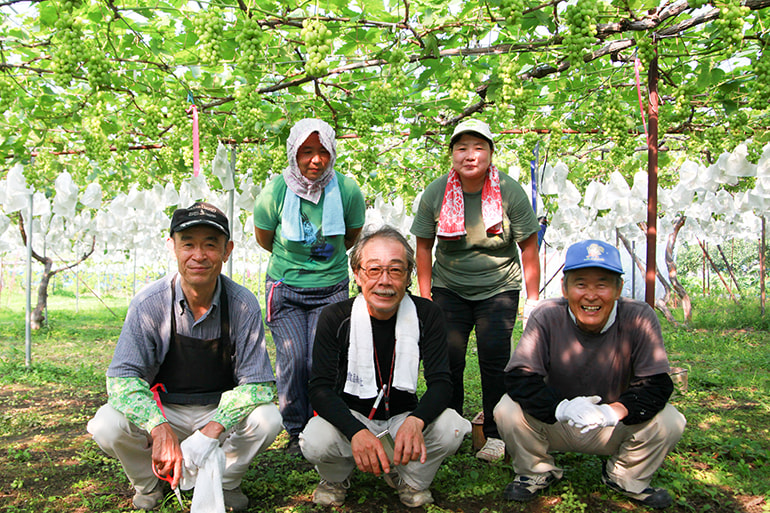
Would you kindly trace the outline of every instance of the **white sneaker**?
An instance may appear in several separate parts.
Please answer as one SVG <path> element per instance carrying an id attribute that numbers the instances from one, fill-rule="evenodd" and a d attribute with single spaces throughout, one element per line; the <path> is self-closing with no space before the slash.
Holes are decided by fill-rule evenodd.
<path id="1" fill-rule="evenodd" d="M 397 473 L 392 471 L 390 474 L 383 474 L 383 478 L 388 485 L 398 491 L 400 501 L 406 506 L 412 508 L 421 506 L 432 503 L 434 501 L 431 493 L 429 489 L 418 490 L 407 484 Z"/>
<path id="2" fill-rule="evenodd" d="M 505 454 L 505 444 L 501 439 L 495 438 L 487 438 L 485 445 L 476 454 L 476 458 L 489 462 L 493 462 L 503 458 Z"/>
<path id="3" fill-rule="evenodd" d="M 341 506 L 344 502 L 349 484 L 347 480 L 340 482 L 332 482 L 322 479 L 321 479 L 316 489 L 313 493 L 313 503 L 324 506 Z"/>

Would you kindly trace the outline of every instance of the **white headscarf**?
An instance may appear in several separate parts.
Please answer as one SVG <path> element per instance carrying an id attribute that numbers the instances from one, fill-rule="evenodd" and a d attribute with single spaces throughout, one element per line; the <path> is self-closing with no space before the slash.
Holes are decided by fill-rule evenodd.
<path id="1" fill-rule="evenodd" d="M 287 187 L 299 197 L 317 204 L 325 187 L 331 180 L 334 175 L 334 166 L 336 159 L 336 139 L 334 129 L 322 119 L 307 118 L 299 121 L 292 127 L 287 142 L 287 153 L 288 165 L 283 174 Z M 299 148 L 313 132 L 317 132 L 321 143 L 330 154 L 330 161 L 324 173 L 315 181 L 310 180 L 303 176 L 297 164 L 297 153 Z"/>

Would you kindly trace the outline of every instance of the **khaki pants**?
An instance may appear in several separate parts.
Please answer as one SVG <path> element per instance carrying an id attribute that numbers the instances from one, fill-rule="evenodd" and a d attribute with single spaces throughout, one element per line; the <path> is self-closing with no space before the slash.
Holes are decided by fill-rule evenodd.
<path id="1" fill-rule="evenodd" d="M 149 433 L 133 424 L 121 413 L 108 405 L 103 405 L 88 423 L 87 429 L 104 452 L 120 461 L 127 476 L 137 492 L 147 494 L 154 489 L 158 481 L 152 470 L 152 440 Z M 253 458 L 271 444 L 282 428 L 281 417 L 275 404 L 265 404 L 257 407 L 244 419 L 233 428 L 220 435 L 220 443 L 225 453 L 225 470 L 222 480 L 223 488 L 229 490 L 238 487 Z M 164 404 L 165 415 L 180 442 L 208 423 L 216 414 L 216 405 L 184 405 Z"/>
<path id="2" fill-rule="evenodd" d="M 648 422 L 628 426 L 621 422 L 617 426 L 594 429 L 584 434 L 578 429 L 561 422 L 550 424 L 539 421 L 523 411 L 519 405 L 506 394 L 500 401 L 493 412 L 501 435 L 513 457 L 513 467 L 516 473 L 530 476 L 550 472 L 560 478 L 564 471 L 556 466 L 550 452 L 575 452 L 609 456 L 606 466 L 607 473 L 614 482 L 630 492 L 639 493 L 649 485 L 653 475 L 662 464 L 666 456 L 678 442 L 686 425 L 685 417 L 669 404 Z"/>
<path id="3" fill-rule="evenodd" d="M 412 461 L 407 464 L 393 467 L 407 484 L 418 490 L 428 489 L 442 461 L 448 456 L 456 452 L 465 436 L 471 429 L 470 422 L 451 409 L 445 409 L 443 413 L 422 431 L 427 452 L 426 462 Z M 306 459 L 314 464 L 321 478 L 331 482 L 341 482 L 347 479 L 356 466 L 351 447 L 351 443 L 343 433 L 319 415 L 310 420 L 300 436 L 300 446 Z M 353 415 L 359 420 L 375 435 L 387 429 L 395 440 L 398 429 L 410 413 L 403 413 L 386 420 L 370 420 L 353 410 Z"/>

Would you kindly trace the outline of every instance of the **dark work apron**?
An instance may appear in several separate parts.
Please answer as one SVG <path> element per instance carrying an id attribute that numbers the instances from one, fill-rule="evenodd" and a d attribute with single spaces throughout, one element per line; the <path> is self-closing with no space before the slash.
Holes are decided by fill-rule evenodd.
<path id="1" fill-rule="evenodd" d="M 220 337 L 212 339 L 200 339 L 178 334 L 175 317 L 176 300 L 175 293 L 176 275 L 171 283 L 172 291 L 171 336 L 170 346 L 153 384 L 162 384 L 166 392 L 159 391 L 161 403 L 184 404 L 218 404 L 222 392 L 235 388 L 233 365 L 235 349 L 230 340 L 229 307 L 224 283 L 221 284 L 220 301 Z"/>

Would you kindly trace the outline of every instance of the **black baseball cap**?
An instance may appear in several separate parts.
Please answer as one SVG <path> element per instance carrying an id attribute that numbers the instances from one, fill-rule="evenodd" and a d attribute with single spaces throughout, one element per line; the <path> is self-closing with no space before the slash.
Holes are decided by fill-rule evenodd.
<path id="1" fill-rule="evenodd" d="M 173 212 L 170 228 L 170 233 L 171 237 L 175 233 L 197 225 L 206 225 L 211 226 L 219 230 L 225 234 L 228 240 L 230 239 L 229 223 L 225 214 L 218 207 L 206 202 L 197 202 L 187 208 L 179 208 Z"/>

